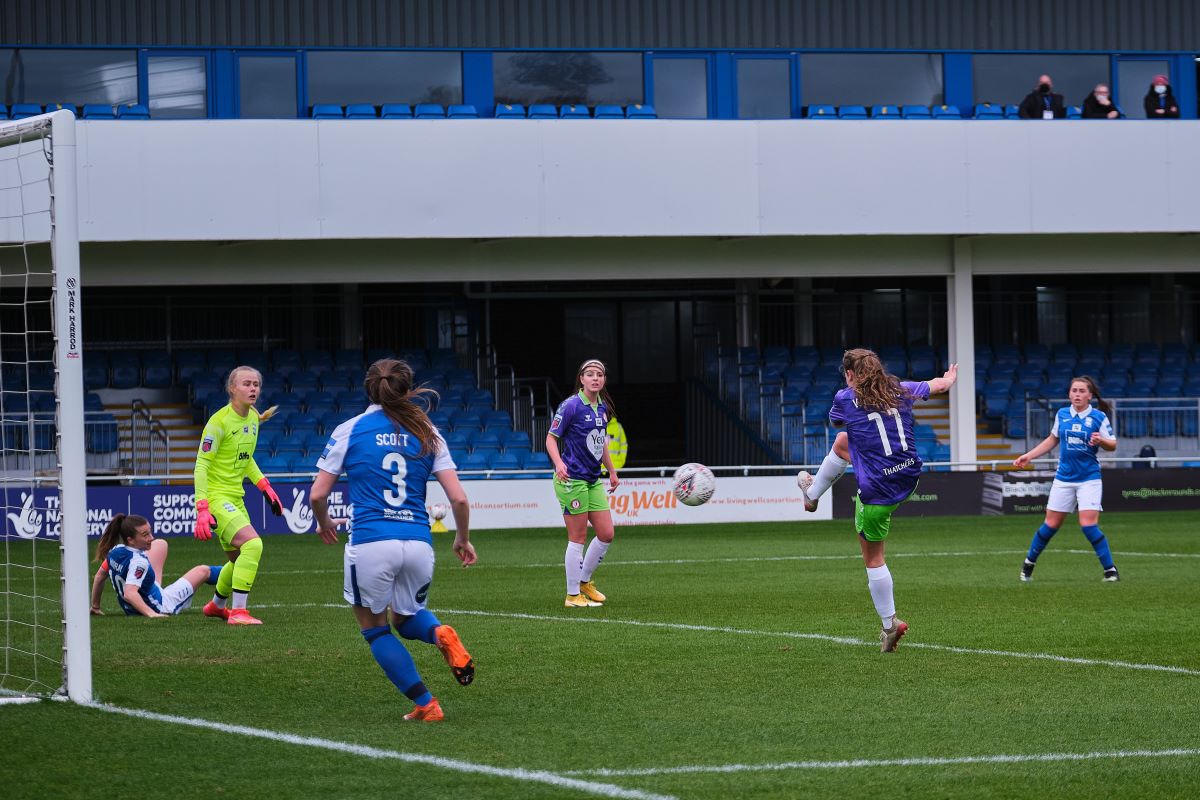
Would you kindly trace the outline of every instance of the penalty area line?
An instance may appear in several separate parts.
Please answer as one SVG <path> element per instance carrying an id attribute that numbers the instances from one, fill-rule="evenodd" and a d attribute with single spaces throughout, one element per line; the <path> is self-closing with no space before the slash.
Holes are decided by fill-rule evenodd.
<path id="1" fill-rule="evenodd" d="M 317 737 L 304 736 L 244 726 L 95 703 L 87 703 L 83 707 L 134 718 L 215 731 L 230 734 L 338 752 L 378 760 L 392 760 L 435 767 L 462 773 L 475 774 L 543 784 L 609 798 L 628 798 L 632 800 L 676 800 L 672 796 L 655 794 L 604 783 L 579 779 L 548 771 L 517 768 L 503 768 L 451 758 L 383 749 Z"/>
<path id="2" fill-rule="evenodd" d="M 596 777 L 640 777 L 684 774 L 762 772 L 794 770 L 833 770 L 890 767 L 951 766 L 959 765 L 1073 762 L 1114 759 L 1188 757 L 1200 756 L 1200 748 L 1175 748 L 1159 750 L 1133 750 L 1099 751 L 1084 753 L 1052 753 L 1010 754 L 952 757 L 926 757 L 883 759 L 864 759 L 821 761 L 796 761 L 762 764 L 695 765 L 689 766 L 650 768 L 577 770 L 568 771 L 563 774 Z"/>
<path id="3" fill-rule="evenodd" d="M 474 610 L 437 608 L 440 614 L 516 619 L 534 621 L 568 623 L 587 623 L 760 637 L 772 637 L 819 641 L 845 645 L 878 647 L 878 641 L 819 633 L 810 633 L 790 631 L 768 631 L 704 625 L 591 617 L 552 616 L 517 612 L 497 612 Z M 980 655 L 1045 661 L 1086 666 L 1104 666 L 1113 668 L 1200 676 L 1200 670 L 1176 666 L 1063 656 L 1049 653 L 1011 651 L 906 641 L 904 647 L 910 649 L 924 649 L 968 655 Z M 349 609 L 348 604 L 328 603 L 296 603 L 292 604 L 266 604 L 254 606 L 261 609 L 310 608 Z"/>

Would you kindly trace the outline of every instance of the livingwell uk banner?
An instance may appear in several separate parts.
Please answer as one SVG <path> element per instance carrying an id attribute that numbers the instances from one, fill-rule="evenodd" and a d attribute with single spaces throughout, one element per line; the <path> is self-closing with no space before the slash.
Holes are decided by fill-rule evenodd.
<path id="1" fill-rule="evenodd" d="M 690 508 L 676 501 L 669 478 L 633 478 L 624 480 L 609 500 L 616 525 L 657 525 L 757 521 L 805 521 L 831 518 L 831 503 L 823 503 L 816 514 L 805 512 L 793 477 L 718 477 L 716 495 L 704 506 Z M 88 488 L 88 536 L 97 538 L 116 513 L 136 513 L 149 519 L 155 537 L 190 536 L 195 523 L 194 495 L 189 485 Z M 560 526 L 563 522 L 550 479 L 530 480 L 483 480 L 462 482 L 471 503 L 472 529 L 501 529 Z M 5 486 L 2 493 L 5 517 L 3 538 L 52 539 L 60 536 L 60 514 L 57 494 L 50 490 Z M 273 516 L 258 491 L 248 487 L 245 502 L 252 526 L 264 534 L 302 534 L 314 531 L 314 520 L 308 496 L 310 485 L 281 483 L 274 484 L 283 506 L 283 517 Z M 338 483 L 330 494 L 330 512 L 334 518 L 353 518 L 347 483 Z M 428 486 L 427 505 L 447 502 L 439 484 L 432 480 Z M 453 517 L 448 515 L 444 524 L 453 529 Z"/>

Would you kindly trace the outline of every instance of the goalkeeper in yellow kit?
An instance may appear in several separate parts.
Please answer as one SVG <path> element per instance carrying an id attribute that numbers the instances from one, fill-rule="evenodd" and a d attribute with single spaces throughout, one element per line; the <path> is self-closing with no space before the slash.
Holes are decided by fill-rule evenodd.
<path id="1" fill-rule="evenodd" d="M 253 367 L 239 366 L 230 373 L 226 386 L 231 402 L 213 414 L 204 428 L 194 471 L 195 496 L 197 517 L 193 536 L 206 541 L 215 533 L 232 566 L 220 571 L 214 598 L 202 609 L 205 616 L 224 618 L 228 624 L 253 625 L 262 624 L 247 611 L 247 597 L 256 577 L 263 549 L 262 539 L 252 525 L 244 504 L 243 480 L 248 477 L 261 490 L 276 516 L 282 516 L 282 508 L 278 497 L 253 459 L 261 417 L 253 406 L 261 390 L 261 374 Z"/>

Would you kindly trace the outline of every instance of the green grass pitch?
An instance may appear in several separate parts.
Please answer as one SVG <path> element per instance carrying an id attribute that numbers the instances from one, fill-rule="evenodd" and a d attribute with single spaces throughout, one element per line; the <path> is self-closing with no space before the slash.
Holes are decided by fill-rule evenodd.
<path id="1" fill-rule="evenodd" d="M 1200 543 L 1195 512 L 1104 515 L 1103 520 L 1123 581 L 1108 585 L 1077 524 L 1066 524 L 1041 559 L 1032 584 L 1018 582 L 1019 565 L 1038 520 L 1032 517 L 899 519 L 887 549 L 900 614 L 912 626 L 897 654 L 878 653 L 878 626 L 850 522 L 623 528 L 595 580 L 610 599 L 604 608 L 563 609 L 563 530 L 476 532 L 479 565 L 459 568 L 444 534 L 435 537 L 439 561 L 429 606 L 457 629 L 478 664 L 475 684 L 460 688 L 433 646 L 409 644 L 423 676 L 448 716 L 440 725 L 402 722 L 411 705 L 384 679 L 341 599 L 341 548 L 322 545 L 315 536 L 268 537 L 252 604 L 264 626 L 228 627 L 198 613 L 211 590 L 203 586 L 196 607 L 171 620 L 119 617 L 110 587 L 105 596 L 106 617 L 92 619 L 96 700 L 117 707 L 310 739 L 300 742 L 123 715 L 56 702 L 0 706 L 0 778 L 6 798 L 117 797 L 152 789 L 172 797 L 683 798 L 902 797 L 1193 797 L 1200 768 Z M 219 555 L 215 544 L 173 539 L 167 579 Z"/>

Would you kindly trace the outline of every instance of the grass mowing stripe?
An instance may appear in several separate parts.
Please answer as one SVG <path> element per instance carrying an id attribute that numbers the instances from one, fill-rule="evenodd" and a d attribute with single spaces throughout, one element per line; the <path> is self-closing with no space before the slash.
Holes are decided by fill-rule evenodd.
<path id="1" fill-rule="evenodd" d="M 1102 751 L 1083 753 L 1053 753 L 950 757 L 922 757 L 872 760 L 864 759 L 829 761 L 799 761 L 757 765 L 749 764 L 703 765 L 655 768 L 574 770 L 563 774 L 598 777 L 631 777 L 705 773 L 727 773 L 796 770 L 854 769 L 883 767 L 942 766 L 981 764 L 1015 764 L 1037 762 L 1072 762 L 1111 759 L 1189 757 L 1200 756 L 1200 749 L 1177 748 L 1160 750 Z"/>
<path id="2" fill-rule="evenodd" d="M 516 768 L 503 768 L 443 757 L 394 751 L 315 737 L 302 736 L 245 726 L 228 724 L 201 719 L 176 716 L 135 709 L 91 703 L 82 706 L 105 712 L 165 723 L 214 730 L 219 732 L 335 751 L 375 759 L 391 759 L 411 763 L 418 763 L 459 772 L 480 774 L 522 781 L 541 783 L 606 797 L 636 800 L 676 800 L 672 797 L 629 789 L 605 783 L 580 780 L 547 771 Z"/>
<path id="3" fill-rule="evenodd" d="M 830 642 L 840 644 L 863 646 L 878 646 L 878 641 L 816 633 L 807 633 L 787 631 L 766 631 L 690 624 L 601 618 L 552 616 L 523 613 L 454 609 L 437 609 L 440 614 L 522 619 L 534 621 L 596 623 L 665 629 L 753 636 L 769 636 Z M 1030 653 L 905 641 L 905 648 L 916 648 L 970 655 L 982 655 L 1047 661 L 1088 666 L 1105 666 L 1114 668 L 1171 673 L 1200 677 L 1200 671 L 1176 666 L 1063 656 L 1047 653 Z M 304 603 L 300 604 L 265 604 L 254 607 L 258 608 L 316 608 L 347 609 L 348 605 L 332 603 Z"/>
<path id="4" fill-rule="evenodd" d="M 618 566 L 684 565 L 730 563 L 827 561 L 860 560 L 862 555 L 855 553 L 840 555 L 809 555 L 762 557 L 737 557 L 697 559 L 608 560 L 604 561 L 605 567 Z M 919 552 L 892 552 L 887 555 L 888 559 L 925 557 L 931 558 L 952 557 L 977 557 L 1026 555 L 1027 550 Z M 562 568 L 562 562 L 547 563 L 505 564 L 478 564 L 471 566 L 472 570 Z M 1114 551 L 1114 557 L 1200 558 L 1200 553 L 1159 553 Z M 320 570 L 260 571 L 260 575 L 342 574 L 342 570 L 324 569 Z M 1092 550 L 1068 549 L 1060 552 L 1076 555 L 1096 555 Z"/>

